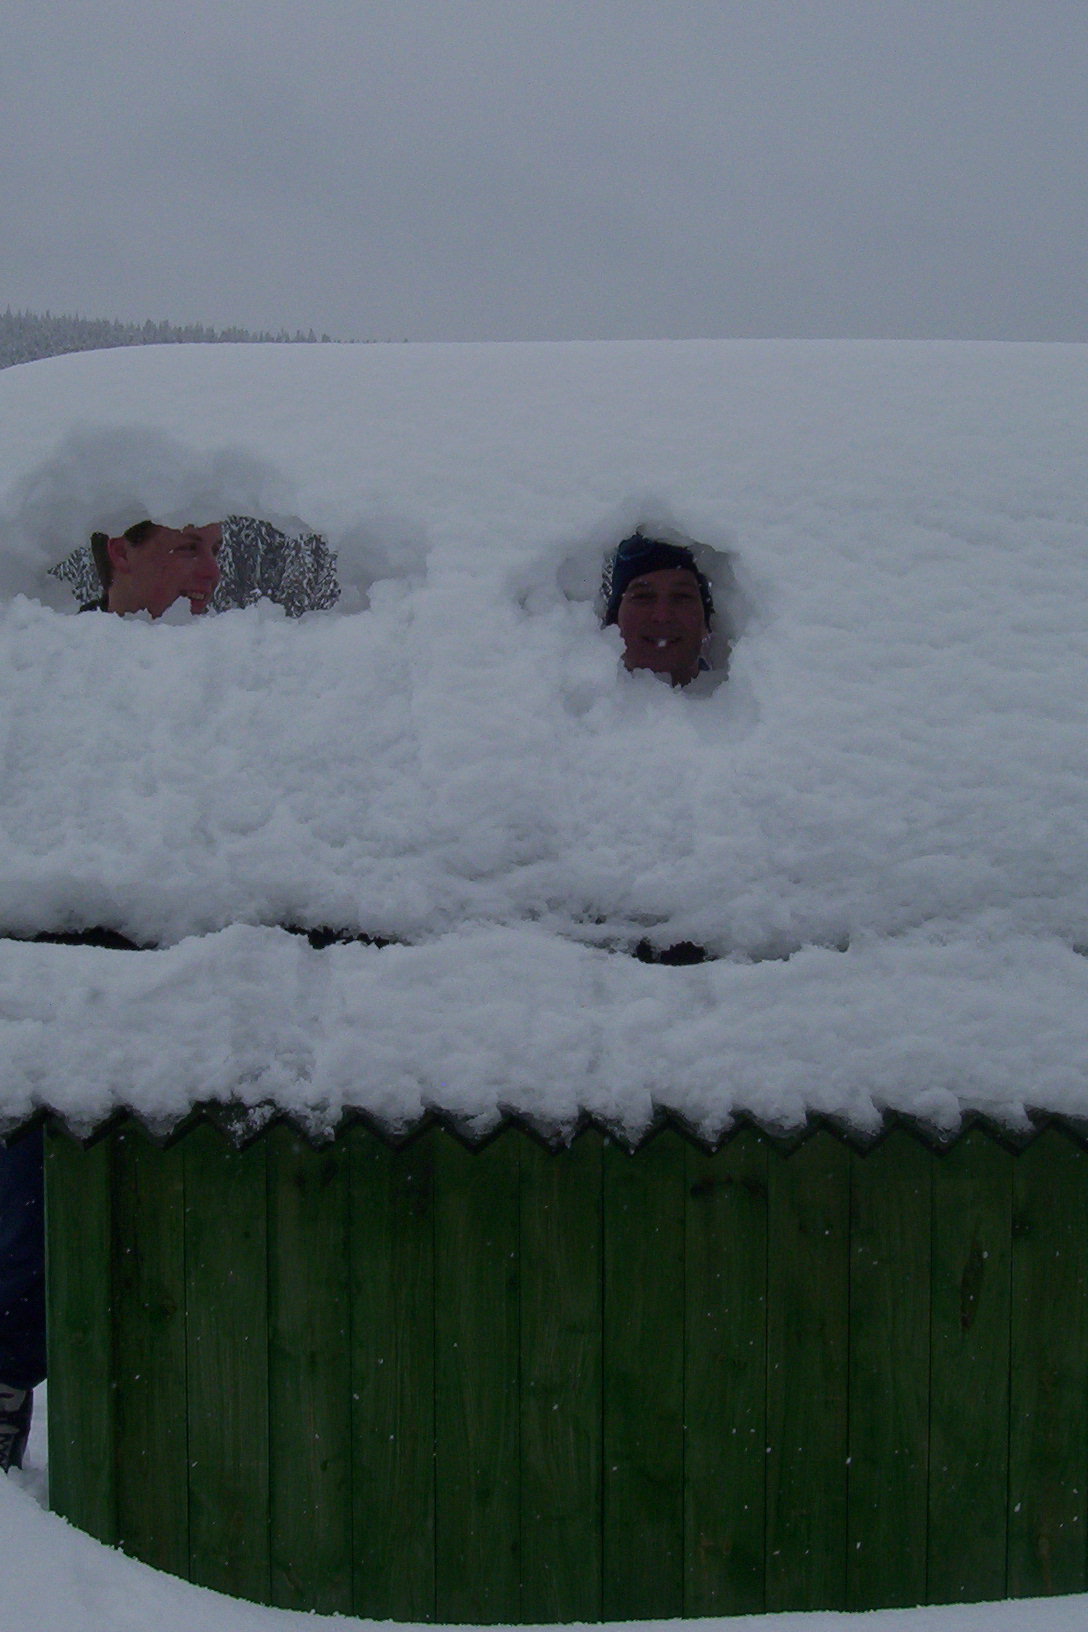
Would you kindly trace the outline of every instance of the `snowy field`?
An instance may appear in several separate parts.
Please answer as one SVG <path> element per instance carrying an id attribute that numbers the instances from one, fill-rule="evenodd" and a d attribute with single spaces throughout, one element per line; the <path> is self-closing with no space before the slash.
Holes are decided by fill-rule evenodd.
<path id="1" fill-rule="evenodd" d="M 1088 1114 L 1088 752 L 1083 718 L 1088 649 L 1088 348 L 1073 346 L 713 342 L 552 346 L 166 347 L 59 358 L 0 373 L 0 968 L 1 1119 L 12 1123 L 44 1103 L 87 1125 L 120 1102 L 166 1124 L 200 1095 L 276 1102 L 324 1128 L 351 1104 L 401 1124 L 432 1105 L 484 1124 L 506 1105 L 561 1127 L 586 1107 L 637 1134 L 658 1102 L 714 1133 L 741 1109 L 778 1126 L 822 1110 L 869 1130 L 896 1109 L 950 1130 L 972 1109 L 1022 1125 L 1029 1107 Z M 97 527 L 117 530 L 146 514 L 177 523 L 234 513 L 318 528 L 340 552 L 341 607 L 293 622 L 268 605 L 199 620 L 85 618 L 46 570 Z M 1 1632 L 261 1632 L 359 1623 L 238 1605 L 120 1558 L 46 1513 L 42 1422 L 25 1473 L 0 1482 Z M 689 694 L 622 669 L 617 634 L 599 630 L 592 602 L 603 550 L 639 522 L 664 522 L 702 542 L 735 643 L 728 681 Z M 853 1626 L 876 1632 L 1081 1632 L 1088 1597 L 973 1608 L 759 1618 L 761 1632 Z M 12 936 L 109 927 L 155 951 L 33 944 Z M 685 969 L 635 961 L 633 947 L 706 946 L 713 960 Z M 392 943 L 314 947 L 284 926 L 338 928 Z"/>
<path id="2" fill-rule="evenodd" d="M 506 1104 L 562 1126 L 581 1105 L 637 1133 L 658 1100 L 713 1133 L 741 1109 L 780 1124 L 823 1110 L 870 1130 L 890 1108 L 949 1129 L 970 1109 L 1022 1123 L 1026 1107 L 1088 1111 L 1088 752 L 1083 720 L 1088 647 L 1088 349 L 1075 345 L 687 342 L 560 345 L 146 348 L 52 359 L 0 374 L 0 754 L 0 928 L 7 936 L 102 926 L 160 949 L 143 954 L 0 941 L 0 1015 L 9 1120 L 45 1101 L 88 1121 L 120 1100 L 168 1122 L 200 1092 L 278 1102 L 325 1126 L 349 1103 L 404 1122 L 430 1103 L 484 1122 Z M 201 521 L 234 511 L 319 528 L 340 552 L 340 609 L 294 621 L 266 605 L 201 620 L 73 618 L 73 599 L 45 570 L 97 527 L 118 529 L 140 516 Z M 593 603 L 603 549 L 639 522 L 664 519 L 703 544 L 735 643 L 729 679 L 694 696 L 621 668 L 617 632 L 599 630 Z M 639 943 L 704 945 L 715 961 L 683 969 L 637 962 L 627 954 Z M 282 927 L 329 926 L 395 943 L 314 948 Z"/>

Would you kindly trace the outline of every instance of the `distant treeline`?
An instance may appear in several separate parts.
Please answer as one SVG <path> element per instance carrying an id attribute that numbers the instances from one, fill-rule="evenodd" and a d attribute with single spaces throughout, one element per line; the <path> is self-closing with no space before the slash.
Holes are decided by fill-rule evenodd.
<path id="1" fill-rule="evenodd" d="M 126 346 L 171 343 L 250 343 L 255 342 L 308 343 L 329 342 L 331 337 L 310 332 L 252 332 L 234 326 L 218 331 L 200 324 L 176 326 L 164 321 L 139 324 L 46 313 L 14 312 L 9 308 L 0 317 L 0 368 L 61 354 Z"/>

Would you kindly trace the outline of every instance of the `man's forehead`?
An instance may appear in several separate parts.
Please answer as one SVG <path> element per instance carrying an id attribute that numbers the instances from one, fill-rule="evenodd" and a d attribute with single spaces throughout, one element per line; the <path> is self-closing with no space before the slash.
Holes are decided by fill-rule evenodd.
<path id="1" fill-rule="evenodd" d="M 168 544 L 174 541 L 179 535 L 179 530 L 162 523 L 153 523 L 147 535 L 147 542 L 156 543 L 163 542 Z"/>
<path id="2" fill-rule="evenodd" d="M 161 539 L 171 546 L 184 539 L 192 539 L 196 537 L 213 542 L 218 541 L 221 536 L 222 528 L 219 521 L 200 524 L 189 522 L 180 527 L 176 527 L 163 523 L 155 523 L 149 537 L 151 539 Z"/>
<path id="3" fill-rule="evenodd" d="M 694 593 L 698 593 L 698 581 L 695 574 L 688 568 L 676 566 L 658 568 L 633 578 L 629 581 L 625 593 L 642 588 L 690 588 Z"/>

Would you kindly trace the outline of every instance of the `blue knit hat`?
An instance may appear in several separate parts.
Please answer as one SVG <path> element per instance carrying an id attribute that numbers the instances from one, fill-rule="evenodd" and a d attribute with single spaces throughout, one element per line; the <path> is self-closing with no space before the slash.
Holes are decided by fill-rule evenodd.
<path id="1" fill-rule="evenodd" d="M 691 572 L 698 584 L 706 625 L 710 628 L 714 610 L 709 581 L 698 566 L 691 550 L 685 546 L 670 543 L 636 533 L 621 542 L 606 563 L 602 594 L 604 603 L 603 626 L 616 623 L 620 603 L 629 584 L 635 579 L 656 571 L 679 568 Z"/>

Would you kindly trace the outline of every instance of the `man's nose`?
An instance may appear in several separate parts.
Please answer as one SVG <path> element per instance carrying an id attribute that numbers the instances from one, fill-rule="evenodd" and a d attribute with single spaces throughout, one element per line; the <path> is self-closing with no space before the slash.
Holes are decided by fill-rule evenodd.
<path id="1" fill-rule="evenodd" d="M 197 571 L 201 581 L 205 582 L 212 586 L 218 583 L 220 575 L 220 566 L 217 558 L 208 547 L 201 551 L 197 559 Z"/>

